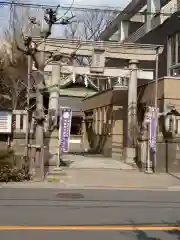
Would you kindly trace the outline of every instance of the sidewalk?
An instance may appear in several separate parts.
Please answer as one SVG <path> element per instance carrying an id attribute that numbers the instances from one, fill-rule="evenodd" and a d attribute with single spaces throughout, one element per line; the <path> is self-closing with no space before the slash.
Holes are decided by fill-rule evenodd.
<path id="1" fill-rule="evenodd" d="M 180 180 L 170 175 L 166 174 L 146 174 L 142 172 L 134 171 L 124 171 L 112 169 L 66 169 L 66 175 L 62 175 L 59 179 L 59 183 L 62 183 L 66 185 L 71 185 L 75 184 L 81 186 L 91 187 L 96 186 L 94 187 L 115 188 L 126 188 L 124 187 L 131 188 L 161 188 L 175 186 L 180 186 Z"/>
<path id="2" fill-rule="evenodd" d="M 124 171 L 104 169 L 104 170 L 97 169 L 92 170 L 88 169 L 69 169 L 67 176 L 60 176 L 59 181 L 55 182 L 50 182 L 52 183 L 46 181 L 42 182 L 13 183 L 7 183 L 0 184 L 1 188 L 44 188 L 67 189 L 72 189 L 74 188 L 79 189 L 83 188 L 104 189 L 132 189 L 149 190 L 147 189 L 154 190 L 172 190 L 176 191 L 176 190 L 180 191 L 180 180 L 177 178 L 167 174 L 162 174 L 152 175 L 134 171 Z"/>
<path id="3" fill-rule="evenodd" d="M 68 155 L 63 155 L 63 160 L 68 161 L 72 161 L 71 166 L 70 164 L 69 168 L 76 169 L 110 169 L 127 170 L 136 170 L 136 166 L 132 166 L 121 161 L 113 160 L 115 159 L 105 157 L 98 155 L 85 155 L 67 154 Z"/>

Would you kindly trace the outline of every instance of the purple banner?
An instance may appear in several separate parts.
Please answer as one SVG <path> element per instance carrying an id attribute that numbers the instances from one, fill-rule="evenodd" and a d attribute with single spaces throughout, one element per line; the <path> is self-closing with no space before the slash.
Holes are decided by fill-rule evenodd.
<path id="1" fill-rule="evenodd" d="M 66 108 L 62 109 L 62 114 L 60 120 L 60 134 L 59 132 L 61 152 L 64 153 L 68 152 L 69 150 L 69 146 L 70 132 L 71 128 L 72 114 L 72 110 L 69 108 Z"/>
<path id="2" fill-rule="evenodd" d="M 155 152 L 156 151 L 156 147 L 157 131 L 158 115 L 158 111 L 154 109 L 154 112 L 153 110 L 150 124 L 150 145 L 151 149 Z"/>

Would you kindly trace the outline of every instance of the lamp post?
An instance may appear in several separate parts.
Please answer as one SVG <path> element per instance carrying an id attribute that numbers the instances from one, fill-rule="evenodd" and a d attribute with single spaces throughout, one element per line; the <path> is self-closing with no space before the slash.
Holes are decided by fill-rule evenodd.
<path id="1" fill-rule="evenodd" d="M 156 123 L 155 122 L 156 126 L 155 128 L 156 134 L 156 141 L 154 155 L 154 171 L 155 173 L 155 168 L 157 160 L 157 134 L 158 128 L 157 130 L 158 126 L 158 72 L 159 56 L 159 49 L 157 49 L 156 56 L 156 62 L 155 77 L 155 101 L 154 105 L 155 109 L 155 113 Z"/>

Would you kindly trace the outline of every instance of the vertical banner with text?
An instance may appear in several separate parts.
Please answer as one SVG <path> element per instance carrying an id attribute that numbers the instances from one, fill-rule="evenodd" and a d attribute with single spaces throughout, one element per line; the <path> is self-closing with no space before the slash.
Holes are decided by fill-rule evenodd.
<path id="1" fill-rule="evenodd" d="M 157 134 L 158 117 L 158 109 L 156 109 L 154 108 L 152 112 L 152 114 L 150 126 L 150 146 L 152 150 L 152 151 L 156 152 L 156 148 Z"/>
<path id="2" fill-rule="evenodd" d="M 61 152 L 63 153 L 67 153 L 69 150 L 70 131 L 71 129 L 72 113 L 72 110 L 69 108 L 63 108 L 61 112 L 60 123 L 60 129 L 59 134 L 60 144 Z"/>

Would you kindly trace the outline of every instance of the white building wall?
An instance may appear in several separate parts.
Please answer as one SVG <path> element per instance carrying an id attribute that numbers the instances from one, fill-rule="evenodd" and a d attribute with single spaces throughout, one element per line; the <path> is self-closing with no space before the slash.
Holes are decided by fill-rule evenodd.
<path id="1" fill-rule="evenodd" d="M 141 38 L 148 33 L 148 32 L 157 27 L 170 17 L 174 13 L 178 10 L 178 5 L 180 10 L 180 0 L 172 0 L 170 1 L 164 6 L 160 9 L 160 0 L 147 0 L 147 12 L 148 12 L 147 16 L 146 21 L 143 26 L 140 27 L 137 31 L 133 33 L 125 39 L 125 41 L 130 42 L 134 42 Z"/>

